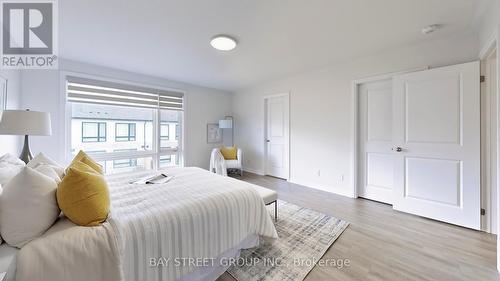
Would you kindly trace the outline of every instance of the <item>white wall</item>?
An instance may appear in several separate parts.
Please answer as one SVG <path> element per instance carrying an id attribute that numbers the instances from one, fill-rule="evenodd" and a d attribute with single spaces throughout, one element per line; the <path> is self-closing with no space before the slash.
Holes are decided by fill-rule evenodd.
<path id="1" fill-rule="evenodd" d="M 0 70 L 0 75 L 7 80 L 8 89 L 7 90 L 7 109 L 20 109 L 21 103 L 21 72 L 13 70 Z M 10 153 L 17 156 L 20 152 L 22 145 L 21 143 L 22 137 L 18 136 L 8 136 L 0 135 L 0 156 L 6 153 Z"/>
<path id="2" fill-rule="evenodd" d="M 179 89 L 186 91 L 187 106 L 185 114 L 185 166 L 196 166 L 208 169 L 210 152 L 215 145 L 206 143 L 206 124 L 215 122 L 227 115 L 231 115 L 231 94 L 223 91 L 163 79 L 109 68 L 72 61 L 62 60 L 59 64 L 59 70 L 39 70 L 23 71 L 22 77 L 23 89 L 23 107 L 28 107 L 34 110 L 50 111 L 52 119 L 53 136 L 47 137 L 33 137 L 31 144 L 33 154 L 42 151 L 59 162 L 65 162 L 65 130 L 64 93 L 61 89 L 61 72 L 67 71 L 99 76 L 106 78 L 116 79 L 153 86 Z"/>
<path id="3" fill-rule="evenodd" d="M 322 189 L 339 194 L 351 195 L 352 185 L 353 123 L 352 112 L 353 108 L 351 91 L 353 80 L 369 76 L 427 66 L 440 66 L 476 60 L 478 52 L 477 35 L 465 34 L 460 37 L 454 37 L 419 45 L 415 45 L 386 51 L 377 55 L 335 65 L 327 68 L 257 85 L 237 92 L 233 99 L 233 110 L 236 120 L 236 144 L 244 150 L 245 156 L 244 165 L 247 170 L 262 173 L 264 168 L 263 96 L 286 92 L 290 92 L 290 180 L 293 182 Z M 319 169 L 322 176 L 316 175 Z M 344 181 L 340 181 L 343 174 Z"/>

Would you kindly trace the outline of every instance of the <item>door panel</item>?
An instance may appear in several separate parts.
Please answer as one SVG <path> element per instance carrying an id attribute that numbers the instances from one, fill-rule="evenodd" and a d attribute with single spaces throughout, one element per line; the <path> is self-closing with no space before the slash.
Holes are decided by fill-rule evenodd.
<path id="1" fill-rule="evenodd" d="M 462 79 L 459 73 L 452 73 L 443 77 L 433 77 L 429 80 L 424 79 L 412 81 L 408 81 L 405 88 L 405 98 L 406 118 L 407 122 L 406 127 L 406 142 L 451 143 L 459 144 L 459 136 L 461 109 L 461 97 L 462 93 L 461 89 Z"/>
<path id="2" fill-rule="evenodd" d="M 368 125 L 367 127 L 368 141 L 392 141 L 392 95 L 389 84 L 386 89 L 372 90 L 367 90 L 366 97 L 367 95 L 367 121 Z"/>
<path id="3" fill-rule="evenodd" d="M 284 167 L 284 145 L 280 144 L 270 144 L 269 147 L 269 157 L 270 155 L 269 161 L 270 161 L 269 165 L 274 169 L 280 169 Z"/>
<path id="4" fill-rule="evenodd" d="M 270 101 L 269 104 L 269 116 L 270 120 L 269 124 L 270 128 L 270 137 L 284 137 L 284 118 L 283 102 L 279 101 Z"/>
<path id="5" fill-rule="evenodd" d="M 267 98 L 265 103 L 266 107 L 266 143 L 267 141 L 266 150 L 266 174 L 284 179 L 288 179 L 288 163 L 289 159 L 288 152 L 288 133 L 289 135 L 288 120 L 289 108 L 288 96 L 280 96 L 276 97 Z"/>
<path id="6" fill-rule="evenodd" d="M 392 172 L 394 168 L 393 164 L 394 160 L 392 155 L 388 154 L 376 153 L 367 153 L 367 178 L 367 186 L 372 187 L 390 190 L 392 193 L 393 179 L 393 174 Z"/>
<path id="7" fill-rule="evenodd" d="M 475 62 L 395 76 L 393 86 L 394 90 L 393 119 L 393 135 L 394 145 L 403 149 L 395 153 L 394 176 L 394 209 L 476 229 L 480 228 L 480 132 L 479 63 Z"/>
<path id="8" fill-rule="evenodd" d="M 360 141 L 359 146 L 359 176 L 358 180 L 360 189 L 358 195 L 365 198 L 381 202 L 392 204 L 393 190 L 393 179 L 394 159 L 391 151 L 392 143 L 392 84 L 390 80 L 385 80 L 361 84 L 358 89 L 359 103 L 359 136 Z"/>
<path id="9" fill-rule="evenodd" d="M 406 170 L 405 197 L 426 201 L 432 203 L 442 203 L 457 207 L 460 207 L 462 187 L 461 161 L 424 158 L 416 158 L 406 157 Z"/>

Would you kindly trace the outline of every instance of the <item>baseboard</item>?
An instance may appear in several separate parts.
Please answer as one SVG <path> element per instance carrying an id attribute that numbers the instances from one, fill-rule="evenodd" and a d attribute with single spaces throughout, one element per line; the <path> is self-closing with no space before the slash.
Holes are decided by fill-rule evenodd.
<path id="1" fill-rule="evenodd" d="M 246 172 L 247 172 L 263 176 L 264 175 L 265 175 L 264 171 L 251 169 L 252 168 L 243 168 L 243 171 Z"/>
<path id="2" fill-rule="evenodd" d="M 355 198 L 351 190 L 343 191 L 338 192 L 340 191 L 333 190 L 336 188 L 334 186 L 304 180 L 294 178 L 290 178 L 289 182 L 307 187 L 335 194 L 351 198 Z"/>

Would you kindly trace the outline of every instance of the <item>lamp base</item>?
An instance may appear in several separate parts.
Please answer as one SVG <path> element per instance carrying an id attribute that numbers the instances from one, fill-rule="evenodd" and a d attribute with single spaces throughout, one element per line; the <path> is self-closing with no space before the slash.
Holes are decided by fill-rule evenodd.
<path id="1" fill-rule="evenodd" d="M 21 154 L 19 157 L 19 158 L 27 164 L 33 157 L 30 150 L 29 146 L 29 142 L 28 135 L 25 135 L 24 144 Z"/>

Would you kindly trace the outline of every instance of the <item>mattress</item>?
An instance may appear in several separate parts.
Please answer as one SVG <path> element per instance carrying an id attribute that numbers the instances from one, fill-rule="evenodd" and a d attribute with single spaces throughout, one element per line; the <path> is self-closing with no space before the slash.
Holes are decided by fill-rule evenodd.
<path id="1" fill-rule="evenodd" d="M 173 178 L 168 183 L 155 185 L 141 184 L 129 184 L 131 175 L 117 175 L 108 179 L 111 196 L 111 216 L 109 220 L 118 237 L 118 248 L 122 251 L 124 275 L 126 281 L 145 280 L 151 281 L 178 280 L 192 272 L 204 267 L 204 263 L 192 265 L 191 261 L 212 261 L 226 251 L 236 246 L 252 234 L 277 238 L 276 229 L 260 195 L 251 184 L 231 178 L 220 176 L 199 168 L 171 168 L 164 171 Z M 152 258 L 165 258 L 168 262 L 159 267 L 149 266 L 148 261 Z M 143 177 L 143 174 L 138 174 L 134 177 Z M 147 172 L 146 174 L 155 174 L 155 172 Z"/>
<path id="2" fill-rule="evenodd" d="M 277 238 L 277 232 L 262 199 L 252 184 L 226 177 L 219 176 L 199 168 L 171 168 L 158 172 L 140 172 L 111 176 L 107 178 L 111 197 L 111 211 L 107 222 L 98 227 L 82 227 L 72 224 L 69 220 L 62 218 L 42 236 L 25 245 L 17 254 L 16 281 L 51 281 L 85 281 L 89 280 L 126 281 L 213 280 L 226 269 L 216 264 L 218 258 L 236 255 L 240 249 L 256 246 L 259 236 Z M 161 173 L 165 173 L 173 177 L 169 182 L 161 184 L 131 184 L 133 180 Z M 181 264 L 192 259 L 207 259 L 215 262 L 212 267 L 194 265 L 190 263 Z M 151 266 L 151 259 L 167 258 L 171 261 L 161 266 Z"/>

